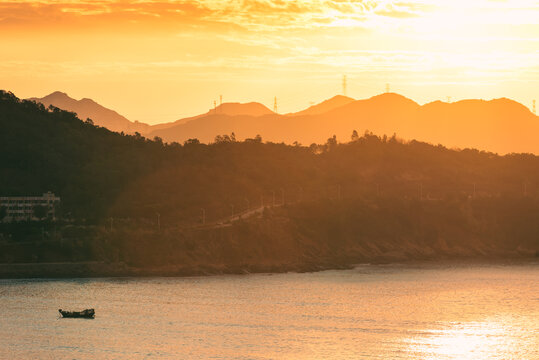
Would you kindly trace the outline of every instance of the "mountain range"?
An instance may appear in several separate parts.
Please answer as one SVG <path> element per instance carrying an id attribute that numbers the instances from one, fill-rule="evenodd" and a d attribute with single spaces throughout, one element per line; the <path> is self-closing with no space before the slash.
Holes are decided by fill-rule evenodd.
<path id="1" fill-rule="evenodd" d="M 296 141 L 303 144 L 324 143 L 329 137 L 336 135 L 338 140 L 347 141 L 354 129 L 361 133 L 368 131 L 381 135 L 394 135 L 409 140 L 414 139 L 456 148 L 472 148 L 501 153 L 522 152 L 539 153 L 539 118 L 519 102 L 504 98 L 487 101 L 473 99 L 450 103 L 439 101 L 421 105 L 399 94 L 387 93 L 360 100 L 339 95 L 296 113 L 278 114 L 259 103 L 225 103 L 203 114 L 163 124 L 153 125 L 130 121 L 117 113 L 100 105 L 89 99 L 75 100 L 63 93 L 57 92 L 40 99 L 36 98 L 30 99 L 77 113 L 82 119 L 89 117 L 98 125 L 117 131 L 128 133 L 138 132 L 149 138 L 159 137 L 168 142 L 181 142 L 195 137 L 202 142 L 212 142 L 217 135 L 235 133 L 237 139 L 252 138 L 260 134 L 265 141 L 292 143 Z"/>
<path id="2" fill-rule="evenodd" d="M 148 131 L 149 125 L 141 122 L 129 120 L 115 111 L 107 108 L 88 98 L 77 100 L 70 97 L 65 92 L 56 91 L 42 98 L 31 98 L 27 99 L 41 103 L 47 107 L 51 105 L 61 109 L 77 113 L 78 117 L 83 120 L 90 118 L 94 124 L 107 128 L 112 131 L 130 133 L 138 132 L 143 133 Z"/>

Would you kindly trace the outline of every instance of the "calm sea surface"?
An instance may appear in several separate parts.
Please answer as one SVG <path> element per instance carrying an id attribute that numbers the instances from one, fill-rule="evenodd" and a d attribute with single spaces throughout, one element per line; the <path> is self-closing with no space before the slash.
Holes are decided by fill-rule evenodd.
<path id="1" fill-rule="evenodd" d="M 0 280 L 0 359 L 347 359 L 539 359 L 539 264 L 513 265 L 431 265 L 408 265 L 360 266 L 353 270 L 298 274 L 255 275 L 182 278 L 32 280 Z M 57 309 L 82 309 L 88 307 L 96 308 L 96 319 L 59 319 Z"/>

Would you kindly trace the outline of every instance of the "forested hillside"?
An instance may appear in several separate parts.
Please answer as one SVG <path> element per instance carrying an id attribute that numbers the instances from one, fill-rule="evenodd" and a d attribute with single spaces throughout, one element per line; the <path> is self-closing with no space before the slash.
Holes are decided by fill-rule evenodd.
<path id="1" fill-rule="evenodd" d="M 256 271 L 312 270 L 346 266 L 362 261 L 381 261 L 480 256 L 494 257 L 535 256 L 539 249 L 539 158 L 533 155 L 517 154 L 502 156 L 470 149 L 458 151 L 414 141 L 402 142 L 396 137 L 352 134 L 350 141 L 341 144 L 333 137 L 323 144 L 306 147 L 263 142 L 259 137 L 238 142 L 233 134 L 218 136 L 212 144 L 200 144 L 195 138 L 183 144 L 165 144 L 160 140 L 119 134 L 80 120 L 72 113 L 17 99 L 12 93 L 1 92 L 0 97 L 0 195 L 37 195 L 50 190 L 62 198 L 60 219 L 56 222 L 3 223 L 0 227 L 0 263 L 50 263 L 44 268 L 38 265 L 1 268 L 0 277 L 57 276 L 98 276 L 156 274 L 166 275 Z M 104 263 L 77 267 L 49 264 L 58 262 L 79 263 L 87 261 Z M 249 209 L 253 212 L 242 218 L 230 218 Z"/>
<path id="2" fill-rule="evenodd" d="M 517 197 L 539 195 L 539 157 L 527 154 L 517 154 L 502 156 L 475 150 L 456 151 L 415 141 L 403 142 L 394 137 L 378 136 L 367 133 L 361 137 L 354 135 L 345 144 L 332 137 L 324 144 L 307 147 L 263 142 L 259 137 L 239 142 L 229 135 L 219 136 L 213 144 L 201 144 L 195 139 L 182 144 L 164 144 L 159 139 L 149 140 L 137 135 L 121 135 L 80 120 L 72 113 L 17 99 L 12 93 L 2 92 L 0 96 L 0 141 L 1 167 L 0 188 L 3 195 L 32 195 L 51 190 L 62 198 L 62 212 L 73 217 L 95 221 L 111 217 L 153 218 L 158 211 L 162 216 L 163 224 L 193 223 L 199 220 L 201 207 L 205 208 L 209 221 L 228 216 L 233 206 L 236 212 L 253 207 L 275 203 L 315 199 L 348 198 L 372 196 L 434 200 L 471 196 L 482 197 L 500 196 Z"/>
<path id="3" fill-rule="evenodd" d="M 62 197 L 63 212 L 72 212 L 73 216 L 97 218 L 104 214 L 112 199 L 131 181 L 158 168 L 168 154 L 161 144 L 147 141 L 140 137 L 122 135 L 80 120 L 72 113 L 52 107 L 46 108 L 41 104 L 17 99 L 12 93 L 0 92 L 0 147 L 1 165 L 0 187 L 2 195 L 38 195 L 50 190 Z"/>

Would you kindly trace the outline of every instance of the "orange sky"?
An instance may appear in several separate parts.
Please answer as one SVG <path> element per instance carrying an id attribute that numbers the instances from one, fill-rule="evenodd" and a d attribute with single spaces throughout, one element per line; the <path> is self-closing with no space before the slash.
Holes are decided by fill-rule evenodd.
<path id="1" fill-rule="evenodd" d="M 436 99 L 486 98 L 509 97 L 530 106 L 539 88 L 539 4 L 536 0 L 446 0 L 358 1 L 336 0 L 298 1 L 277 0 L 199 1 L 0 1 L 0 88 L 10 90 L 20 97 L 43 96 L 55 90 L 63 91 L 76 98 L 89 97 L 131 119 L 154 123 L 168 121 L 207 111 L 222 93 L 224 101 L 260 101 L 272 109 L 274 96 L 278 96 L 279 112 L 298 110 L 342 92 L 341 81 L 343 73 L 348 77 L 348 95 L 357 98 L 369 97 L 384 91 L 386 82 L 391 84 L 391 89 L 422 103 Z"/>

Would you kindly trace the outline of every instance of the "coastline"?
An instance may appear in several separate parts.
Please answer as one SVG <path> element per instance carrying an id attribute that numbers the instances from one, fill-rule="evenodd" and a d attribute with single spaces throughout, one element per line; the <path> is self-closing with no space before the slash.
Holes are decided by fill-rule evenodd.
<path id="1" fill-rule="evenodd" d="M 396 202 L 379 199 L 378 202 L 345 201 L 298 204 L 266 211 L 258 217 L 238 220 L 225 227 L 149 229 L 131 224 L 119 225 L 112 230 L 99 226 L 68 225 L 54 229 L 43 239 L 15 237 L 0 241 L 0 278 L 65 278 L 171 276 L 197 276 L 227 274 L 309 272 L 333 269 L 348 269 L 357 264 L 380 264 L 453 261 L 483 262 L 488 261 L 534 261 L 539 259 L 539 248 L 534 222 L 521 222 L 521 217 L 512 214 L 510 219 L 504 218 L 506 204 L 498 198 L 475 204 L 466 201 L 417 203 L 413 201 Z"/>
<path id="2" fill-rule="evenodd" d="M 539 256 L 511 254 L 511 256 L 467 256 L 420 258 L 399 258 L 391 256 L 352 260 L 340 262 L 336 260 L 313 263 L 253 264 L 236 265 L 226 264 L 201 264 L 197 266 L 173 265 L 146 267 L 137 267 L 129 266 L 124 263 L 88 262 L 38 263 L 28 263 L 0 264 L 0 279 L 4 280 L 17 279 L 48 279 L 118 277 L 183 277 L 229 275 L 238 275 L 268 273 L 274 274 L 285 273 L 302 273 L 332 270 L 345 270 L 352 269 L 359 265 L 388 265 L 405 264 L 409 265 L 440 264 L 498 264 L 502 265 L 511 264 L 539 264 Z"/>

